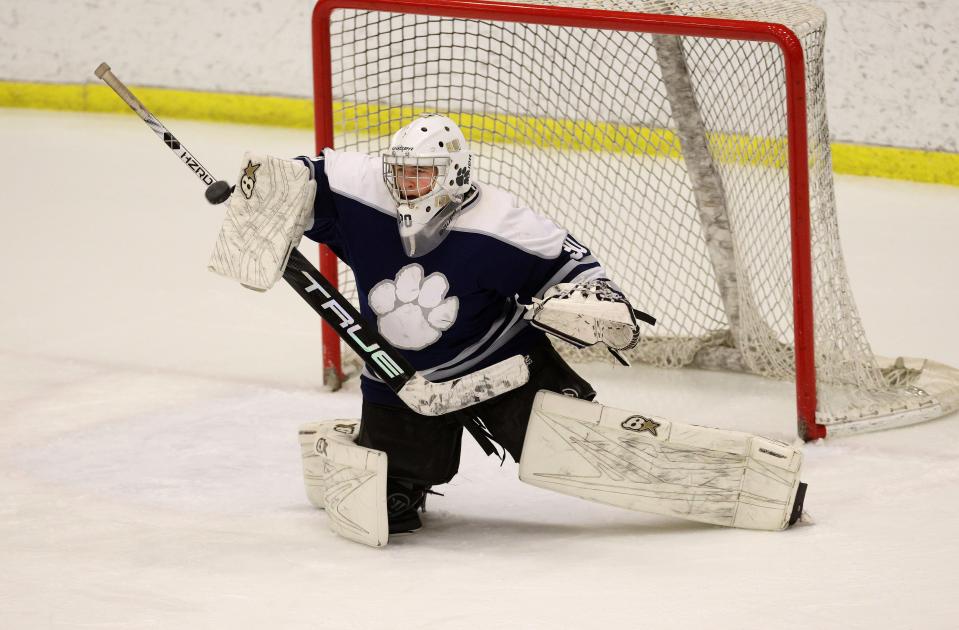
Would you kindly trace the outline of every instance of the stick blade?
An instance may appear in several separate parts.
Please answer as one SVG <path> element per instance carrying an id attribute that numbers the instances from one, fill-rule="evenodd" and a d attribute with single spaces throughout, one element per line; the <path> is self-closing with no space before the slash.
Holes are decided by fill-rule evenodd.
<path id="1" fill-rule="evenodd" d="M 448 381 L 435 383 L 428 380 L 417 372 L 397 393 L 401 400 L 414 411 L 422 415 L 433 416 L 441 415 L 480 403 L 517 388 L 527 383 L 529 379 L 529 370 L 523 356 L 515 355 L 500 362 L 461 377 Z"/>

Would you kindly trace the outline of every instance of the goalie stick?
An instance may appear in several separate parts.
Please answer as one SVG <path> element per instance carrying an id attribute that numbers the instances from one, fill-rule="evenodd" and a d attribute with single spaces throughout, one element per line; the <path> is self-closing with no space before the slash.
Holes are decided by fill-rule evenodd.
<path id="1" fill-rule="evenodd" d="M 310 262 L 294 245 L 282 277 L 397 395 L 412 410 L 423 415 L 440 415 L 481 402 L 525 384 L 530 376 L 524 357 L 518 355 L 460 378 L 438 383 L 430 381 L 423 376 L 365 320 L 357 310 Z M 112 72 L 106 63 L 100 63 L 94 74 L 106 83 L 154 132 L 206 186 L 206 198 L 212 204 L 224 203 L 230 196 L 233 188 L 225 181 L 216 179 L 132 93 Z"/>

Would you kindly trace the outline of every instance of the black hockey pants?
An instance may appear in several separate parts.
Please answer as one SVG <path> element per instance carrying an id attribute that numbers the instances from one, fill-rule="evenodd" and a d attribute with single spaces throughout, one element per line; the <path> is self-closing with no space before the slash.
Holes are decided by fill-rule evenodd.
<path id="1" fill-rule="evenodd" d="M 573 371 L 559 355 L 546 338 L 530 352 L 530 380 L 526 385 L 485 402 L 459 411 L 434 417 L 419 415 L 406 408 L 379 405 L 363 402 L 361 428 L 356 444 L 386 452 L 388 457 L 388 477 L 409 481 L 417 485 L 428 487 L 449 482 L 458 471 L 463 427 L 467 427 L 488 454 L 492 447 L 486 437 L 490 437 L 507 451 L 515 461 L 519 461 L 533 400 L 537 392 L 542 389 L 590 400 L 596 396 L 590 384 Z"/>

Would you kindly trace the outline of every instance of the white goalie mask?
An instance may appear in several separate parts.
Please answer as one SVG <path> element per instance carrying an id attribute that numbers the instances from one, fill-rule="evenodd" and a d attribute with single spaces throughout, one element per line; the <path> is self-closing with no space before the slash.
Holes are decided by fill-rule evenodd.
<path id="1" fill-rule="evenodd" d="M 406 254 L 411 257 L 423 256 L 437 247 L 443 240 L 456 213 L 461 207 L 470 187 L 471 156 L 464 135 L 450 118 L 437 114 L 429 114 L 415 120 L 398 131 L 393 137 L 389 148 L 383 155 L 383 175 L 385 183 L 396 205 L 399 234 Z"/>

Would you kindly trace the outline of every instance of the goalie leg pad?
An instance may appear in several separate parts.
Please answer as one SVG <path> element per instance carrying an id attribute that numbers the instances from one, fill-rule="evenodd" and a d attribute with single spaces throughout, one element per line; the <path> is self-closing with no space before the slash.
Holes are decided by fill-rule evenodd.
<path id="1" fill-rule="evenodd" d="M 282 276 L 292 250 L 298 243 L 312 219 L 316 184 L 310 178 L 310 170 L 299 161 L 256 155 L 248 152 L 244 156 L 238 183 L 227 203 L 228 209 L 208 265 L 211 271 L 238 281 L 245 286 L 257 290 L 266 290 L 273 286 Z"/>
<path id="2" fill-rule="evenodd" d="M 534 401 L 519 470 L 520 480 L 533 485 L 609 505 L 726 526 L 778 531 L 789 526 L 797 496 L 802 458 L 799 448 L 750 434 L 672 422 L 540 390 Z"/>
<path id="3" fill-rule="evenodd" d="M 326 510 L 330 527 L 336 533 L 351 540 L 375 547 L 387 545 L 389 531 L 386 498 L 387 456 L 384 452 L 356 445 L 354 441 L 359 431 L 360 420 L 335 420 L 306 424 L 298 430 L 307 498 L 314 506 Z"/>

